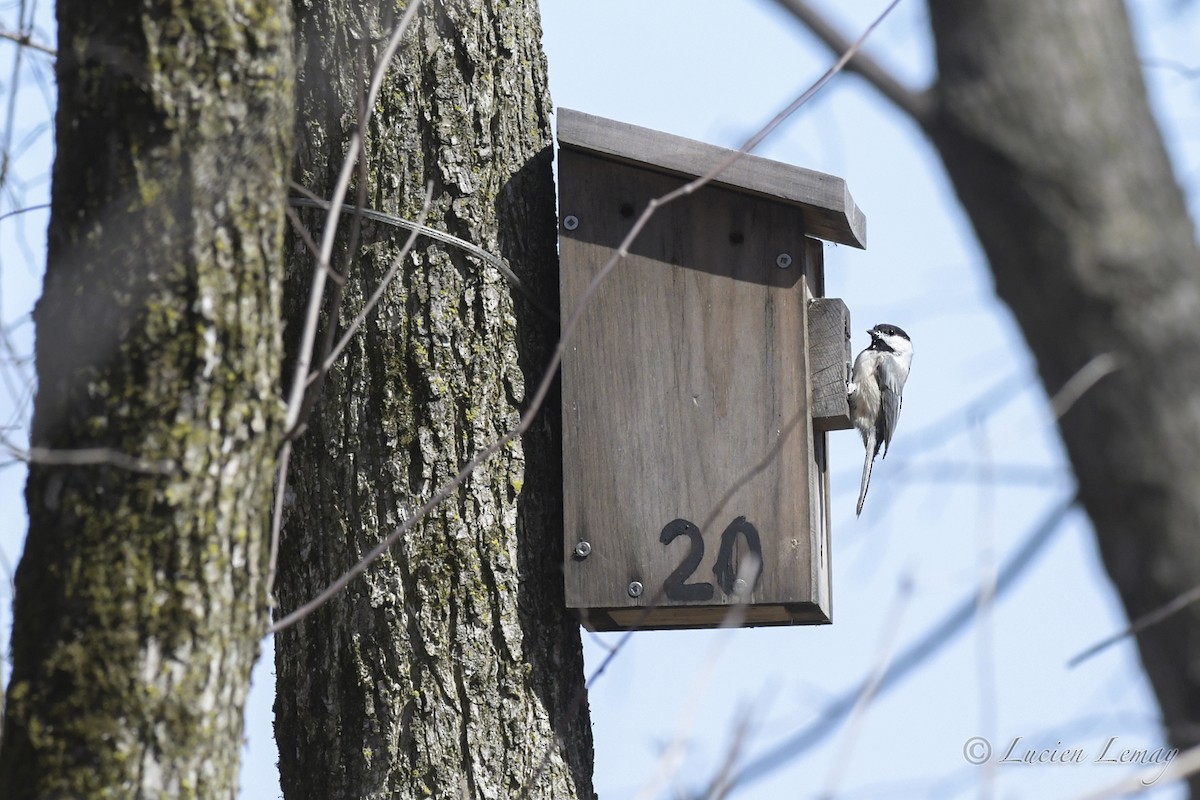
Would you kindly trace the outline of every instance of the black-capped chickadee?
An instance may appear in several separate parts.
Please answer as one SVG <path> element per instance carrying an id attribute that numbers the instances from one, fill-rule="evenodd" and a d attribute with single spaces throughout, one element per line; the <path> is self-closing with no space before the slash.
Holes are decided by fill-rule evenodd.
<path id="1" fill-rule="evenodd" d="M 882 447 L 885 457 L 897 423 L 902 403 L 902 392 L 910 370 L 913 348 L 908 334 L 899 327 L 888 324 L 880 324 L 869 330 L 872 343 L 856 357 L 848 390 L 852 421 L 862 436 L 866 450 L 856 514 L 861 515 L 875 458 Z"/>

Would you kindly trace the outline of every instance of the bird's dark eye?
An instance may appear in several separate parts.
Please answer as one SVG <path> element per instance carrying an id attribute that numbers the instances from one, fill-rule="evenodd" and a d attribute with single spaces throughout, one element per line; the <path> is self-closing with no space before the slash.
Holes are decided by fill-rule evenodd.
<path id="1" fill-rule="evenodd" d="M 893 324 L 878 324 L 874 330 L 874 333 L 879 336 L 899 337 L 908 340 L 909 336 L 904 330 Z"/>

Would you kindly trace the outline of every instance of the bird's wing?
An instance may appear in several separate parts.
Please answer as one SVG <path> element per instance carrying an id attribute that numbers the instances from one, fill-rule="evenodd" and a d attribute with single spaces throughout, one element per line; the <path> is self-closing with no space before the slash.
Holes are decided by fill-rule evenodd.
<path id="1" fill-rule="evenodd" d="M 885 456 L 898 421 L 901 408 L 903 384 L 895 380 L 895 375 L 889 381 L 887 372 L 881 365 L 876 367 L 876 375 L 881 394 L 881 411 L 877 422 L 876 455 L 882 447 Z"/>

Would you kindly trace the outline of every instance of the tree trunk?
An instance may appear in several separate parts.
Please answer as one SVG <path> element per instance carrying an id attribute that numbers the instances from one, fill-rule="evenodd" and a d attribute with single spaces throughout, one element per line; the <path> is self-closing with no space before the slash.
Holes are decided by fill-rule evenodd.
<path id="1" fill-rule="evenodd" d="M 1078 482 L 1081 500 L 1095 525 L 1105 565 L 1131 618 L 1137 618 L 1200 584 L 1200 409 L 1200 259 L 1194 229 L 1149 108 L 1125 9 L 1119 0 L 979 0 L 929 0 L 939 66 L 935 111 L 926 124 L 989 258 L 999 294 L 1012 309 L 1036 358 L 1044 385 L 1053 393 L 1094 356 L 1111 352 L 1119 356 L 1120 370 L 1091 388 L 1059 423 Z M 1162 709 L 1170 741 L 1181 748 L 1200 742 L 1200 682 L 1194 668 L 1200 661 L 1200 608 L 1195 605 L 1138 636 L 1142 660 Z M 1200 777 L 1192 777 L 1192 795 L 1200 794 Z"/>
<path id="2" fill-rule="evenodd" d="M 58 106 L 48 262 L 43 295 L 36 310 L 38 386 L 32 433 L 34 452 L 26 493 L 31 527 L 16 579 L 11 677 L 0 759 L 0 796 L 7 798 L 112 797 L 235 797 L 244 701 L 263 629 L 267 518 L 278 435 L 284 175 L 290 158 L 292 69 L 290 14 L 286 5 L 268 0 L 227 4 L 58 0 Z"/>
<path id="3" fill-rule="evenodd" d="M 938 150 L 991 264 L 998 293 L 1013 311 L 1036 358 L 1044 387 L 1053 394 L 1096 356 L 1113 353 L 1121 368 L 1090 388 L 1059 422 L 1085 507 L 1095 527 L 1104 563 L 1131 620 L 1139 618 L 1200 585 L 1200 404 L 1194 399 L 1200 388 L 1200 260 L 1194 228 L 1149 107 L 1127 15 L 1121 0 L 928 0 L 940 76 L 930 93 L 911 94 L 872 60 L 860 56 L 849 65 L 922 126 Z M 1194 604 L 1137 636 L 1143 665 L 1157 695 L 1171 743 L 1182 748 L 1200 741 L 1200 607 Z M 802 0 L 778 0 L 833 49 L 844 50 L 848 42 Z M 1191 777 L 1191 794 L 1200 797 L 1200 776 Z"/>
<path id="4" fill-rule="evenodd" d="M 466 484 L 337 597 L 277 637 L 277 735 L 286 798 L 487 797 L 591 798 L 591 737 L 582 690 L 582 658 L 577 624 L 564 613 L 561 567 L 561 508 L 556 400 L 552 399 L 531 433 L 487 462 Z M 326 382 L 293 457 L 277 590 L 283 612 L 307 601 L 362 557 L 483 447 L 511 427 L 549 357 L 558 325 L 540 313 L 491 266 L 453 247 L 422 239 Z M 429 223 L 504 257 L 543 306 L 557 306 L 556 235 L 545 66 L 534 2 L 493 6 L 431 0 L 421 10 L 391 67 L 366 132 L 365 166 L 355 190 L 368 206 L 414 220 L 429 181 L 434 185 Z M 395 4 L 296 0 L 299 65 L 297 104 L 300 114 L 295 180 L 322 196 L 329 196 L 376 57 L 397 19 Z M 344 236 L 335 267 L 348 275 L 335 324 L 343 330 L 378 284 L 408 231 L 366 221 L 357 245 Z M 303 314 L 314 257 L 294 241 L 286 302 L 293 335 Z M 319 228 L 324 214 L 304 211 L 306 221 Z"/>

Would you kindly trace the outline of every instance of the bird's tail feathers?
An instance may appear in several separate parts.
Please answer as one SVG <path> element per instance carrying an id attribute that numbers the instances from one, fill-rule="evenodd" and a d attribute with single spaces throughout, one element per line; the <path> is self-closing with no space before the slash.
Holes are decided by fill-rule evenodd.
<path id="1" fill-rule="evenodd" d="M 875 456 L 875 435 L 873 431 L 869 436 L 865 449 L 864 462 L 859 495 L 856 511 L 856 516 L 860 516 L 864 505 L 867 493 Z"/>

